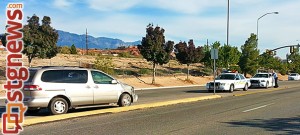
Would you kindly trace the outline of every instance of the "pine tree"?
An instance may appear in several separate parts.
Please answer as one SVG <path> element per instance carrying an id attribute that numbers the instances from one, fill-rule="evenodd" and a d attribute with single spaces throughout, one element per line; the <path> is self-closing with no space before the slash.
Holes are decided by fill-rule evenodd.
<path id="1" fill-rule="evenodd" d="M 77 50 L 74 44 L 70 47 L 70 53 L 73 54 L 77 54 Z"/>
<path id="2" fill-rule="evenodd" d="M 258 61 L 259 51 L 257 47 L 257 42 L 256 35 L 252 33 L 250 37 L 247 40 L 244 45 L 241 46 L 242 54 L 239 61 L 238 65 L 240 66 L 241 70 L 244 73 L 245 77 L 247 73 L 254 74 L 258 68 Z"/>

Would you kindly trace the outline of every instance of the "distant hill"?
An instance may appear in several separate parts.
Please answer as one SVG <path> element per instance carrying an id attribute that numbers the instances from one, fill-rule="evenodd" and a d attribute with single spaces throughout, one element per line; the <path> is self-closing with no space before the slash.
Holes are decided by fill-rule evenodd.
<path id="1" fill-rule="evenodd" d="M 137 45 L 141 43 L 141 41 L 129 42 L 125 42 L 119 39 L 115 39 L 106 37 L 98 37 L 88 36 L 88 47 L 91 48 L 104 49 L 108 48 L 110 49 L 114 49 L 118 47 L 123 46 Z M 77 48 L 85 48 L 86 44 L 86 35 L 80 35 L 72 33 L 59 30 L 57 30 L 59 35 L 57 46 L 71 46 L 73 43 L 76 47 Z"/>

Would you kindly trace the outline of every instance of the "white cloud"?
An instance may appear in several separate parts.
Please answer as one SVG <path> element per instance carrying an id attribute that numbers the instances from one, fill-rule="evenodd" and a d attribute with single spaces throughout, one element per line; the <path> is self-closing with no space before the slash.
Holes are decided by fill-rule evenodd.
<path id="1" fill-rule="evenodd" d="M 72 2 L 68 0 L 54 0 L 53 5 L 58 8 L 62 9 L 67 8 L 70 6 L 71 6 Z"/>
<path id="2" fill-rule="evenodd" d="M 141 0 L 87 0 L 87 2 L 90 7 L 90 8 L 95 9 L 101 11 L 113 11 L 118 10 L 116 11 L 123 10 L 124 10 L 132 7 L 136 5 Z"/>

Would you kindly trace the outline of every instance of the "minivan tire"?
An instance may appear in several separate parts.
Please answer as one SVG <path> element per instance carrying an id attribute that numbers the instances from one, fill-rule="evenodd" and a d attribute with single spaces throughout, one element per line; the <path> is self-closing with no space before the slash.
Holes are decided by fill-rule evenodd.
<path id="1" fill-rule="evenodd" d="M 67 113 L 69 105 L 68 104 L 66 100 L 62 98 L 54 98 L 51 102 L 48 108 L 50 112 L 50 113 L 54 115 Z"/>
<path id="2" fill-rule="evenodd" d="M 120 97 L 118 104 L 120 107 L 129 106 L 131 105 L 132 101 L 132 99 L 130 95 L 126 93 L 123 93 Z"/>

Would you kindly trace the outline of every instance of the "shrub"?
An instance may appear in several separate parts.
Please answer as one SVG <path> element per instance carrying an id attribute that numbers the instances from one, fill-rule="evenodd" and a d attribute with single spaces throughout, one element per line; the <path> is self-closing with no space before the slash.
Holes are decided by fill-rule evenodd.
<path id="1" fill-rule="evenodd" d="M 118 57 L 131 58 L 132 57 L 130 53 L 128 52 L 122 52 L 118 54 L 120 56 Z"/>
<path id="2" fill-rule="evenodd" d="M 114 74 L 114 70 L 115 66 L 113 63 L 112 58 L 108 57 L 105 57 L 97 56 L 96 60 L 92 63 L 94 63 L 93 68 L 100 70 L 107 73 L 108 74 Z"/>
<path id="3" fill-rule="evenodd" d="M 147 75 L 152 73 L 150 69 L 145 68 L 141 68 L 139 71 L 139 74 L 143 74 Z"/>

